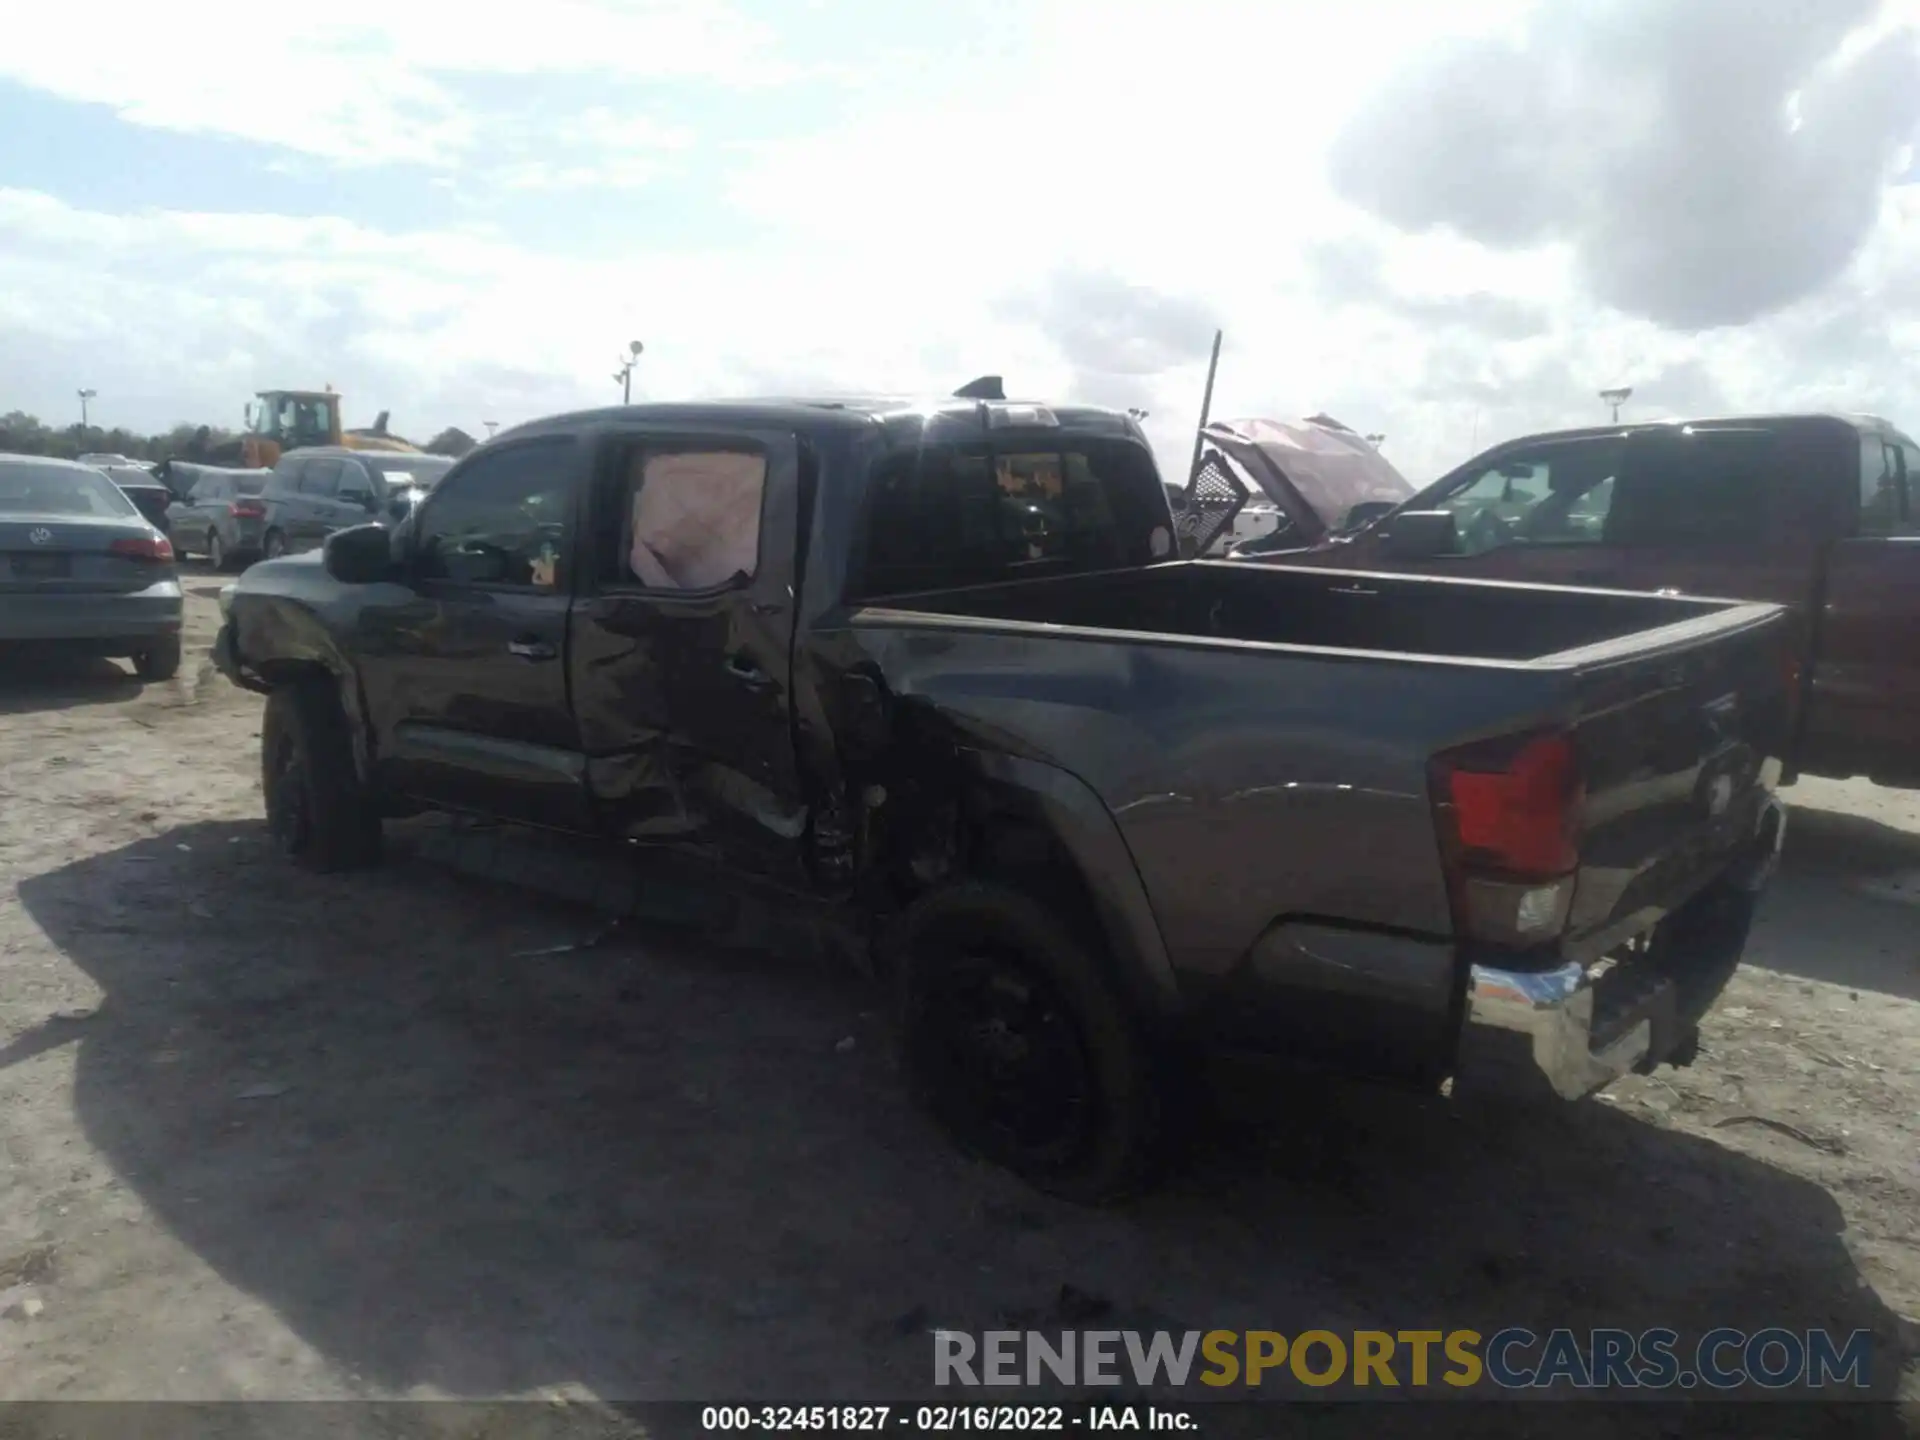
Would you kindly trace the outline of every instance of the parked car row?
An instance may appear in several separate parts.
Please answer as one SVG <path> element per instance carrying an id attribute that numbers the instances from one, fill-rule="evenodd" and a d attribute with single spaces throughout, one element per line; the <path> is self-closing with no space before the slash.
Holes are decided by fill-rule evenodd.
<path id="1" fill-rule="evenodd" d="M 288 452 L 272 470 L 240 470 L 171 460 L 150 468 L 117 455 L 93 454 L 76 461 L 0 454 L 0 645 L 37 644 L 131 660 L 142 680 L 170 679 L 179 669 L 183 605 L 177 562 L 185 553 L 203 554 L 217 570 L 314 547 L 337 529 L 369 522 L 390 525 L 402 520 L 453 462 L 443 457 L 322 449 Z"/>
<path id="2" fill-rule="evenodd" d="M 161 468 L 161 477 L 173 494 L 168 527 L 181 554 L 204 556 L 216 569 L 232 568 L 261 558 L 296 553 L 316 547 L 334 530 L 366 523 L 396 524 L 453 464 L 450 458 L 416 454 L 357 451 L 341 447 L 311 447 L 285 452 L 271 469 L 238 469 L 168 461 Z"/>
<path id="3" fill-rule="evenodd" d="M 318 554 L 263 561 L 228 587 L 214 663 L 266 698 L 261 760 L 268 832 L 293 862 L 330 871 L 376 863 L 386 819 L 432 807 L 568 832 L 632 855 L 683 851 L 795 912 L 891 977 L 909 1083 L 959 1141 L 1059 1195 L 1101 1200 L 1144 1184 L 1191 1121 L 1185 1077 L 1215 1048 L 1454 1091 L 1584 1096 L 1623 1073 L 1692 1059 L 1699 1024 L 1737 963 L 1784 834 L 1775 788 L 1791 734 L 1786 614 L 1771 603 L 1183 558 L 1170 500 L 1136 419 L 1089 407 L 1010 404 L 969 391 L 931 406 L 788 402 L 626 407 L 555 417 L 504 434 L 456 465 L 399 522 L 334 529 Z M 1202 551 L 1221 522 L 1194 476 L 1180 509 Z"/>

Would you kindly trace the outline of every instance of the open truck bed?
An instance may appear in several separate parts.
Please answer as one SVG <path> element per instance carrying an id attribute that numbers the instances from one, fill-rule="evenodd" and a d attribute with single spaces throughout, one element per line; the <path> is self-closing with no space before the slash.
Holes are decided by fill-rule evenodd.
<path id="1" fill-rule="evenodd" d="M 1775 781 L 1788 726 L 1781 611 L 1765 604 L 1212 562 L 1176 562 L 1129 571 L 1034 579 L 896 598 L 851 619 L 892 683 L 986 746 L 1018 741 L 1072 771 L 1111 811 L 1142 877 L 1183 987 L 1206 998 L 1210 1026 L 1267 1049 L 1283 1034 L 1287 1050 L 1409 1074 L 1447 1066 L 1465 992 L 1464 955 L 1493 956 L 1504 970 L 1583 970 L 1682 909 L 1745 852 L 1771 853 Z M 1534 735 L 1567 737 L 1579 786 L 1569 882 L 1532 885 L 1525 865 L 1464 866 L 1447 833 L 1448 759 Z M 1680 1043 L 1683 1016 L 1647 1042 Z"/>

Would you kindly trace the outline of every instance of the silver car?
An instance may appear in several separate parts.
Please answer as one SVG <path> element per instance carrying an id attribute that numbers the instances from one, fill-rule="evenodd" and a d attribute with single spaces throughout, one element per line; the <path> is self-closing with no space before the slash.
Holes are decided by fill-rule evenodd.
<path id="1" fill-rule="evenodd" d="M 182 595 L 172 545 L 113 482 L 95 468 L 57 459 L 0 454 L 0 645 L 21 642 L 49 643 L 84 653 L 129 658 L 143 680 L 164 680 L 176 674 L 181 660 Z"/>

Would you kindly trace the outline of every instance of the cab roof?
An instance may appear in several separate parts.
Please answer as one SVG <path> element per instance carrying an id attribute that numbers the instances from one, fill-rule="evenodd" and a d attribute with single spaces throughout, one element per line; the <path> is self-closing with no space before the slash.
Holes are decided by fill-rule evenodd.
<path id="1" fill-rule="evenodd" d="M 486 444 L 563 429 L 622 422 L 776 428 L 815 431 L 905 427 L 920 430 L 933 423 L 977 422 L 983 430 L 1053 428 L 1078 433 L 1100 432 L 1146 439 L 1132 416 L 1109 408 L 1025 400 L 980 400 L 955 396 L 859 396 L 763 397 L 640 404 L 576 411 L 534 420 L 500 433 Z"/>

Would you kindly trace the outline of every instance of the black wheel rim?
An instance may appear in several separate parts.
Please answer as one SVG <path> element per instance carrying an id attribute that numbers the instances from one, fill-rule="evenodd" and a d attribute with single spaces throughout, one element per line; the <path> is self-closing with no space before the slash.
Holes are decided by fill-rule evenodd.
<path id="1" fill-rule="evenodd" d="M 1044 1170 L 1062 1167 L 1083 1153 L 1092 1140 L 1096 1119 L 1095 1080 L 1078 1027 L 1055 987 L 1037 970 L 1014 955 L 974 945 L 938 967 L 921 995 L 914 1027 L 920 1076 L 932 1104 L 949 1126 L 976 1147 L 1020 1170 Z"/>
<path id="2" fill-rule="evenodd" d="M 276 746 L 272 757 L 266 803 L 269 832 L 276 845 L 289 856 L 304 852 L 310 832 L 310 824 L 305 769 L 297 747 L 289 737 L 282 737 Z"/>

